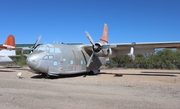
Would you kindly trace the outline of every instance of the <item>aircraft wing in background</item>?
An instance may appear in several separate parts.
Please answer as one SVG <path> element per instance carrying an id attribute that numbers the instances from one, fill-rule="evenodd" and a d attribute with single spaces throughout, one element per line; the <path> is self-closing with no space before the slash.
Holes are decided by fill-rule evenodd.
<path id="1" fill-rule="evenodd" d="M 134 52 L 134 54 L 141 54 L 150 53 L 154 53 L 155 49 L 160 48 L 180 48 L 180 41 L 173 41 L 169 42 L 141 42 L 135 43 L 137 42 L 127 43 L 119 43 L 109 44 L 112 45 L 117 46 L 111 49 L 117 54 L 115 55 L 122 55 L 126 54 L 131 51 L 132 48 Z"/>
<path id="2" fill-rule="evenodd" d="M 42 36 L 40 35 L 34 44 L 16 44 L 16 47 L 12 48 L 7 48 L 7 50 L 13 50 L 22 51 L 27 50 L 28 51 L 32 51 L 40 44 L 38 44 Z"/>
<path id="3" fill-rule="evenodd" d="M 117 55 L 127 55 L 130 60 L 135 60 L 135 55 L 133 54 L 139 54 L 154 53 L 156 48 L 180 48 L 180 41 L 176 41 L 160 42 L 143 42 L 121 43 L 108 43 L 108 28 L 107 24 L 104 24 L 104 28 L 103 32 L 102 37 L 101 37 L 99 42 L 94 42 L 94 41 L 90 35 L 87 31 L 85 33 L 91 44 L 88 44 L 82 45 L 82 49 L 91 57 L 88 62 L 89 64 L 95 54 L 97 56 L 100 57 L 113 57 Z M 87 67 L 89 65 L 88 63 Z"/>

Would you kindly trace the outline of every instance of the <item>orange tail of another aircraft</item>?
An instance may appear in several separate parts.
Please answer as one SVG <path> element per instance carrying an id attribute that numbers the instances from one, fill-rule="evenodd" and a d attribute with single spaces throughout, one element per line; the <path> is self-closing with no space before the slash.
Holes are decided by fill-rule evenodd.
<path id="1" fill-rule="evenodd" d="M 14 36 L 10 34 L 11 35 L 7 35 L 9 36 L 7 37 L 5 42 L 4 42 L 3 46 L 8 47 L 15 47 L 15 40 Z"/>
<path id="2" fill-rule="evenodd" d="M 102 36 L 100 40 L 108 43 L 108 25 L 106 24 L 104 24 L 104 28 Z"/>
<path id="3" fill-rule="evenodd" d="M 10 34 L 10 36 L 9 34 L 5 41 L 3 45 L 0 45 L 0 54 L 1 58 L 0 56 L 0 62 L 4 62 L 9 61 L 7 62 L 12 61 L 8 56 L 12 56 L 16 55 L 15 50 L 7 50 L 7 48 L 15 48 L 15 40 L 14 36 Z M 4 61 L 3 59 L 4 57 Z"/>

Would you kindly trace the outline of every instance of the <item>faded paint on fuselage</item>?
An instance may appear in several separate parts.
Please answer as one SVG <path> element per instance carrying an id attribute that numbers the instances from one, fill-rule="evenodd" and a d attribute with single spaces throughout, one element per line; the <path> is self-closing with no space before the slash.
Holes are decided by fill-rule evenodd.
<path id="1" fill-rule="evenodd" d="M 98 70 L 101 65 L 102 59 L 104 62 L 104 58 L 100 59 L 100 58 L 94 55 L 93 59 L 89 67 L 86 67 L 87 61 L 89 60 L 90 56 L 82 49 L 82 45 L 76 45 L 58 44 L 47 44 L 45 45 L 41 45 L 36 48 L 34 52 L 29 55 L 27 59 L 27 63 L 31 69 L 35 71 L 35 73 L 46 73 L 49 75 L 69 74 L 73 74 L 77 73 L 88 72 L 92 70 Z"/>

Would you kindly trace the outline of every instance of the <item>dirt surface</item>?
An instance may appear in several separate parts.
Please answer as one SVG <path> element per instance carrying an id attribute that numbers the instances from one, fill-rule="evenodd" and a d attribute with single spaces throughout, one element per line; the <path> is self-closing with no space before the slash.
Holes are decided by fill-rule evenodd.
<path id="1" fill-rule="evenodd" d="M 33 72 L 26 67 L 22 68 L 6 68 L 0 67 L 0 108 L 3 109 L 118 109 L 131 108 L 152 109 L 156 108 L 161 109 L 180 109 L 180 70 L 155 70 L 121 69 L 101 70 L 101 73 L 98 75 L 88 75 L 82 74 L 80 75 L 62 76 L 58 78 L 49 79 L 45 79 L 38 75 L 31 73 Z M 22 78 L 17 77 L 17 72 L 22 72 Z"/>

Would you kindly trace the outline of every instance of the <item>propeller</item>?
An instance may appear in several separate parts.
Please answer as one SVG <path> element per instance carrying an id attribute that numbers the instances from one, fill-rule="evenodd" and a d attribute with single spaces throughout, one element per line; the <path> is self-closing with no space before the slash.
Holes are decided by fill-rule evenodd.
<path id="1" fill-rule="evenodd" d="M 112 48 L 116 47 L 116 45 L 111 45 L 105 44 L 107 45 L 96 45 L 94 42 L 94 41 L 91 36 L 86 30 L 85 33 L 87 37 L 90 41 L 90 42 L 93 46 L 93 49 L 94 51 L 103 49 Z"/>
<path id="2" fill-rule="evenodd" d="M 38 45 L 39 41 L 40 41 L 42 36 L 40 35 L 31 49 L 32 53 L 34 50 Z"/>
<path id="3" fill-rule="evenodd" d="M 85 33 L 87 37 L 90 41 L 93 46 L 95 46 L 95 44 L 92 38 L 88 32 L 86 30 Z"/>
<path id="4" fill-rule="evenodd" d="M 95 53 L 94 50 L 96 48 L 97 49 L 96 45 L 95 45 L 94 41 L 90 35 L 86 30 L 85 33 L 90 42 L 93 46 L 92 47 L 93 51 L 92 49 L 92 53 L 89 60 L 88 61 L 86 66 L 89 67 L 90 64 L 93 57 Z M 94 47 L 95 47 L 95 48 L 94 48 Z"/>
<path id="5" fill-rule="evenodd" d="M 85 33 L 87 37 L 92 45 L 92 53 L 89 60 L 88 61 L 86 66 L 89 67 L 90 64 L 94 55 L 95 55 L 95 52 L 98 52 L 103 49 L 107 49 L 116 47 L 116 45 L 110 45 L 106 44 L 106 45 L 95 44 L 95 43 L 90 34 L 86 31 L 85 32 Z"/>
<path id="6" fill-rule="evenodd" d="M 88 61 L 87 65 L 86 65 L 88 68 L 94 55 L 95 54 L 93 50 L 93 53 L 91 55 L 89 60 Z"/>

